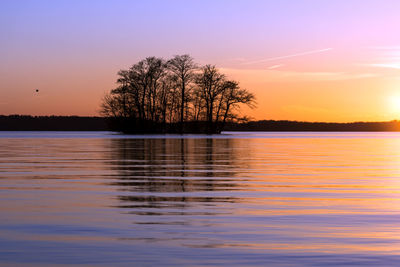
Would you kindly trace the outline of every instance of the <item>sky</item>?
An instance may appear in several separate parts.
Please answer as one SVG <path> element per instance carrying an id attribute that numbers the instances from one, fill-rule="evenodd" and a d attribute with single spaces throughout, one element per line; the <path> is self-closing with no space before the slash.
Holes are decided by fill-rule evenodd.
<path id="1" fill-rule="evenodd" d="M 241 86 L 254 93 L 257 98 L 257 109 L 242 109 L 243 114 L 258 119 L 349 122 L 354 121 L 383 121 L 400 119 L 400 0 L 337 0 L 333 1 L 307 0 L 256 1 L 252 0 L 135 1 L 69 0 L 48 1 L 40 0 L 0 0 L 0 114 L 61 115 L 98 115 L 101 99 L 105 93 L 116 86 L 117 72 L 149 56 L 168 58 L 180 54 L 190 54 L 199 64 L 214 64 L 230 78 L 239 81 Z"/>

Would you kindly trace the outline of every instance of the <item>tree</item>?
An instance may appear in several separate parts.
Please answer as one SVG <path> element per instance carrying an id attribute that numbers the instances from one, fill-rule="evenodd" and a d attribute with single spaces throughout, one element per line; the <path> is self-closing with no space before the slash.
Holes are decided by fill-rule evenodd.
<path id="1" fill-rule="evenodd" d="M 207 122 L 207 132 L 209 133 L 220 132 L 223 128 L 228 118 L 233 119 L 239 117 L 233 112 L 239 108 L 239 104 L 244 104 L 254 108 L 255 104 L 255 96 L 246 90 L 239 87 L 239 83 L 235 81 L 227 80 L 225 75 L 221 74 L 215 66 L 207 65 L 201 69 L 201 71 L 196 80 L 196 84 L 198 85 L 197 94 L 200 95 L 200 99 L 196 97 L 195 107 L 204 108 L 205 110 L 205 119 Z M 204 102 L 203 106 L 199 104 L 201 100 Z M 198 111 L 197 116 L 202 112 Z"/>
<path id="2" fill-rule="evenodd" d="M 189 84 L 193 81 L 194 77 L 194 72 L 196 68 L 196 64 L 194 62 L 193 58 L 186 54 L 184 55 L 175 55 L 172 59 L 168 61 L 168 67 L 171 72 L 173 76 L 176 80 L 180 89 L 180 128 L 181 134 L 183 131 L 184 116 L 187 108 L 186 102 L 187 104 L 188 100 L 187 96 L 189 92 Z"/>
<path id="3" fill-rule="evenodd" d="M 219 107 L 222 107 L 218 110 L 217 119 L 217 123 L 219 120 L 219 112 L 223 113 L 222 118 L 223 118 L 220 127 L 221 131 L 224 127 L 228 116 L 232 118 L 236 117 L 233 111 L 239 108 L 239 104 L 244 104 L 250 107 L 250 108 L 254 108 L 256 104 L 255 101 L 255 96 L 251 93 L 246 90 L 239 87 L 239 83 L 235 81 L 226 81 L 223 86 L 224 90 L 220 100 L 220 104 Z"/>
<path id="4" fill-rule="evenodd" d="M 210 65 L 206 65 L 201 69 L 201 73 L 197 75 L 196 81 L 201 97 L 205 104 L 204 109 L 205 107 L 205 112 L 206 116 L 205 120 L 207 123 L 207 132 L 210 133 L 214 132 L 213 125 L 213 118 L 215 105 L 217 98 L 221 93 L 223 88 L 222 87 L 225 77 L 225 75 L 221 74 L 215 66 Z"/>
<path id="5" fill-rule="evenodd" d="M 149 57 L 133 65 L 127 70 L 118 71 L 117 87 L 103 98 L 100 114 L 113 119 L 116 129 L 125 132 L 138 132 L 142 133 L 149 132 L 199 132 L 216 133 L 222 130 L 226 121 L 239 118 L 236 113 L 241 103 L 253 107 L 255 97 L 245 89 L 241 89 L 238 82 L 227 80 L 225 75 L 221 73 L 215 66 L 207 65 L 203 67 L 196 73 L 196 65 L 189 55 L 177 56 L 167 62 L 161 58 Z"/>

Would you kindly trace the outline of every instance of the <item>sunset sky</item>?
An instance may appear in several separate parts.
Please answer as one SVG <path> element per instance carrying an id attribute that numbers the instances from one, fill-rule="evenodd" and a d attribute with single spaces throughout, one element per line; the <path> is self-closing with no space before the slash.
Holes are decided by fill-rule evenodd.
<path id="1" fill-rule="evenodd" d="M 244 112 L 256 119 L 281 119 L 311 121 L 378 121 L 400 119 L 400 0 L 388 0 L 282 1 L 227 1 L 218 0 L 202 1 L 126 1 L 116 0 L 110 1 L 72 0 L 44 1 L 0 0 L 0 114 L 63 115 L 98 115 L 99 104 L 104 93 L 115 87 L 116 74 L 119 69 L 125 69 L 139 60 L 149 56 L 168 58 L 178 54 L 191 54 L 199 64 L 214 64 L 231 78 L 239 81 L 242 86 L 257 95 L 258 108 Z"/>

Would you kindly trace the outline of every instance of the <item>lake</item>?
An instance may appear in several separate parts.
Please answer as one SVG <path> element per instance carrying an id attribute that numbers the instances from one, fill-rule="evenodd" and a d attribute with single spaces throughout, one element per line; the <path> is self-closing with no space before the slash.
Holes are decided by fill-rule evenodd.
<path id="1" fill-rule="evenodd" d="M 107 132 L 0 132 L 0 266 L 206 266 L 399 266 L 400 255 L 400 133 L 305 133 L 227 132 L 220 135 L 151 135 L 145 136 L 123 135 Z"/>

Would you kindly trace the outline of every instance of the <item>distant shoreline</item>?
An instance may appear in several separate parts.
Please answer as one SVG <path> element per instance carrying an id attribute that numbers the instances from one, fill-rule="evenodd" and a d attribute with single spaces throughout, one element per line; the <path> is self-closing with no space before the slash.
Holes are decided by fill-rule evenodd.
<path id="1" fill-rule="evenodd" d="M 223 131 L 254 131 L 277 132 L 395 132 L 400 131 L 400 121 L 374 122 L 360 122 L 342 123 L 320 122 L 307 122 L 280 120 L 261 120 L 244 123 L 227 123 Z M 19 115 L 0 115 L 0 131 L 111 131 L 106 118 L 102 117 L 76 116 L 41 116 Z"/>

